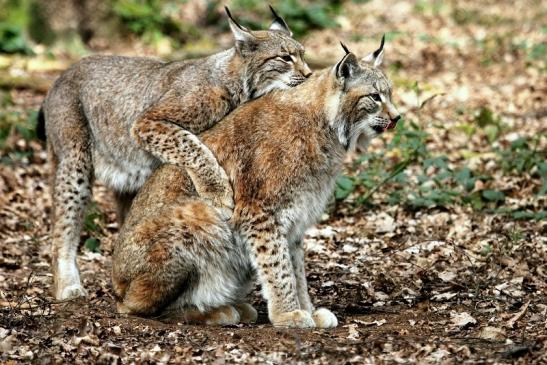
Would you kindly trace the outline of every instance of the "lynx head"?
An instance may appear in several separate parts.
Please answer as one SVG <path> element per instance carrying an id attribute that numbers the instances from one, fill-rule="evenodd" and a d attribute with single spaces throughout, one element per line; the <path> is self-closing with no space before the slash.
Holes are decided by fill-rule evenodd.
<path id="1" fill-rule="evenodd" d="M 229 19 L 229 24 L 236 41 L 235 48 L 237 53 L 243 61 L 245 85 L 244 90 L 248 99 L 253 99 L 277 89 L 286 89 L 302 83 L 312 72 L 304 60 L 304 47 L 298 42 L 292 38 L 292 34 L 286 22 L 276 13 L 274 9 L 270 6 L 274 19 L 269 29 L 264 31 L 252 31 L 235 22 L 227 6 L 225 9 Z"/>
<path id="2" fill-rule="evenodd" d="M 331 116 L 337 115 L 330 120 L 341 144 L 348 149 L 352 149 L 358 144 L 362 148 L 373 138 L 387 130 L 395 127 L 397 122 L 401 117 L 392 102 L 392 85 L 390 81 L 380 69 L 384 53 L 384 43 L 385 37 L 382 37 L 381 45 L 377 50 L 360 60 L 342 44 L 346 54 L 333 68 L 331 76 L 334 80 L 334 93 L 330 98 L 329 104 Z"/>

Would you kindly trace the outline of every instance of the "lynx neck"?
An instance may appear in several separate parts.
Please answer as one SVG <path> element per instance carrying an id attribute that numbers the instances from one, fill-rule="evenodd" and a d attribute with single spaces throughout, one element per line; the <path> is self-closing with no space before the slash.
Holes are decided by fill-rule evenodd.
<path id="1" fill-rule="evenodd" d="M 236 52 L 235 48 L 232 48 L 209 57 L 212 64 L 211 78 L 216 82 L 222 84 L 222 86 L 226 88 L 234 105 L 238 105 L 247 100 L 248 98 L 245 94 L 243 84 L 244 82 L 245 66 L 242 59 Z"/>

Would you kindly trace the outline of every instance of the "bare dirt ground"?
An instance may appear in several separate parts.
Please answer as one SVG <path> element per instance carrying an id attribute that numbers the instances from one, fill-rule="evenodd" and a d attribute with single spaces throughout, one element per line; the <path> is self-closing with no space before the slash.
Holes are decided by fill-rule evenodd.
<path id="1" fill-rule="evenodd" d="M 31 362 L 40 363 L 322 363 L 326 364 L 421 363 L 492 363 L 547 364 L 547 239 L 545 219 L 517 220 L 508 215 L 472 209 L 469 205 L 455 203 L 429 208 L 413 209 L 383 199 L 394 186 L 381 187 L 372 198 L 373 205 L 358 205 L 359 187 L 306 235 L 308 282 L 316 305 L 330 308 L 339 318 L 340 326 L 332 330 L 291 330 L 274 328 L 268 323 L 265 304 L 257 293 L 253 299 L 259 311 L 259 324 L 217 328 L 182 325 L 116 314 L 109 279 L 111 248 L 118 230 L 110 193 L 99 184 L 95 187 L 96 214 L 90 217 L 82 242 L 91 236 L 100 238 L 99 253 L 83 246 L 79 262 L 88 299 L 58 304 L 50 295 L 49 215 L 51 211 L 46 152 L 42 143 L 12 132 L 1 152 L 0 175 L 0 362 L 8 364 Z M 429 135 L 426 146 L 433 153 L 446 155 L 452 166 L 471 165 L 494 176 L 480 183 L 505 192 L 507 205 L 538 211 L 546 207 L 545 195 L 536 194 L 543 181 L 532 172 L 520 174 L 503 172 L 491 149 L 497 145 L 506 145 L 519 136 L 544 136 L 547 129 L 545 59 L 534 58 L 532 45 L 546 45 L 545 13 L 541 2 L 419 2 L 414 5 L 388 1 L 347 5 L 339 20 L 341 28 L 313 32 L 303 40 L 311 60 L 334 61 L 342 54 L 337 43 L 340 38 L 359 56 L 373 49 L 383 32 L 389 32 L 386 56 L 387 71 L 395 83 L 395 99 L 406 119 L 416 121 Z M 474 123 L 478 109 L 486 107 L 502 120 L 505 129 L 492 141 L 484 130 L 464 134 L 461 125 Z M 9 91 L 13 104 L 6 109 L 24 111 L 39 109 L 44 90 L 24 86 Z M 50 83 L 60 72 L 39 70 L 27 59 L 12 58 L 6 68 L 13 73 L 35 76 Z M 370 147 L 373 152 L 382 151 L 390 136 Z M 540 139 L 535 152 L 545 157 L 545 139 Z M 355 174 L 355 164 L 348 162 L 348 174 Z M 423 101 L 439 93 L 422 108 L 417 107 Z M 409 176 L 418 171 L 410 166 Z M 365 163 L 356 170 L 367 170 Z"/>

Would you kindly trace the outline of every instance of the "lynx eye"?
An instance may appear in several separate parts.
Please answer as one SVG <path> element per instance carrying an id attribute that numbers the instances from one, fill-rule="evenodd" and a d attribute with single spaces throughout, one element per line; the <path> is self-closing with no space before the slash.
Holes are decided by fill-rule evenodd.
<path id="1" fill-rule="evenodd" d="M 374 93 L 369 95 L 373 100 L 377 102 L 381 102 L 382 101 L 380 95 L 378 93 Z"/>
<path id="2" fill-rule="evenodd" d="M 284 56 L 279 56 L 283 61 L 288 62 L 293 62 L 293 60 L 291 56 L 289 55 L 282 55 Z"/>

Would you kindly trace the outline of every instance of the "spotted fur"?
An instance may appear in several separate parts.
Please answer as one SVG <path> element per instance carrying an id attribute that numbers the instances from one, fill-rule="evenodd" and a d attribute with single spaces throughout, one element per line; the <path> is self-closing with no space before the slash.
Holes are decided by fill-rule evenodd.
<path id="1" fill-rule="evenodd" d="M 203 59 L 167 63 L 147 58 L 135 58 L 111 56 L 95 56 L 83 59 L 61 75 L 47 96 L 43 106 L 48 147 L 53 169 L 52 191 L 54 209 L 52 235 L 52 261 L 55 297 L 61 300 L 85 295 L 79 276 L 76 259 L 83 215 L 91 195 L 91 186 L 94 178 L 101 180 L 114 191 L 118 206 L 119 220 L 122 221 L 134 195 L 160 163 L 168 163 L 186 169 L 199 195 L 221 210 L 225 220 L 231 215 L 233 206 L 233 193 L 225 172 L 220 166 L 213 154 L 196 135 L 208 129 L 241 103 L 261 96 L 272 90 L 289 88 L 301 82 L 312 73 L 303 60 L 303 46 L 293 39 L 284 22 L 277 14 L 271 28 L 266 31 L 251 31 L 236 23 L 230 16 L 229 21 L 236 40 L 233 48 Z"/>
<path id="2" fill-rule="evenodd" d="M 223 221 L 217 210 L 197 195 L 186 172 L 171 165 L 161 166 L 143 187 L 136 198 L 114 248 L 113 265 L 113 282 L 118 301 L 126 312 L 143 315 L 156 315 L 166 312 L 183 314 L 197 310 L 204 314 L 216 312 L 217 308 L 243 303 L 257 275 L 268 304 L 269 318 L 275 326 L 302 327 L 333 327 L 337 325 L 336 316 L 326 309 L 315 309 L 308 293 L 304 265 L 304 248 L 302 242 L 305 230 L 317 221 L 327 203 L 346 153 L 353 148 L 361 137 L 367 141 L 395 124 L 399 117 L 391 101 L 391 83 L 380 70 L 348 53 L 337 65 L 314 75 L 304 83 L 289 90 L 276 91 L 241 106 L 201 136 L 226 172 L 233 187 L 235 202 L 234 214 L 228 222 Z M 155 260 L 156 252 L 161 246 L 162 260 Z"/>

